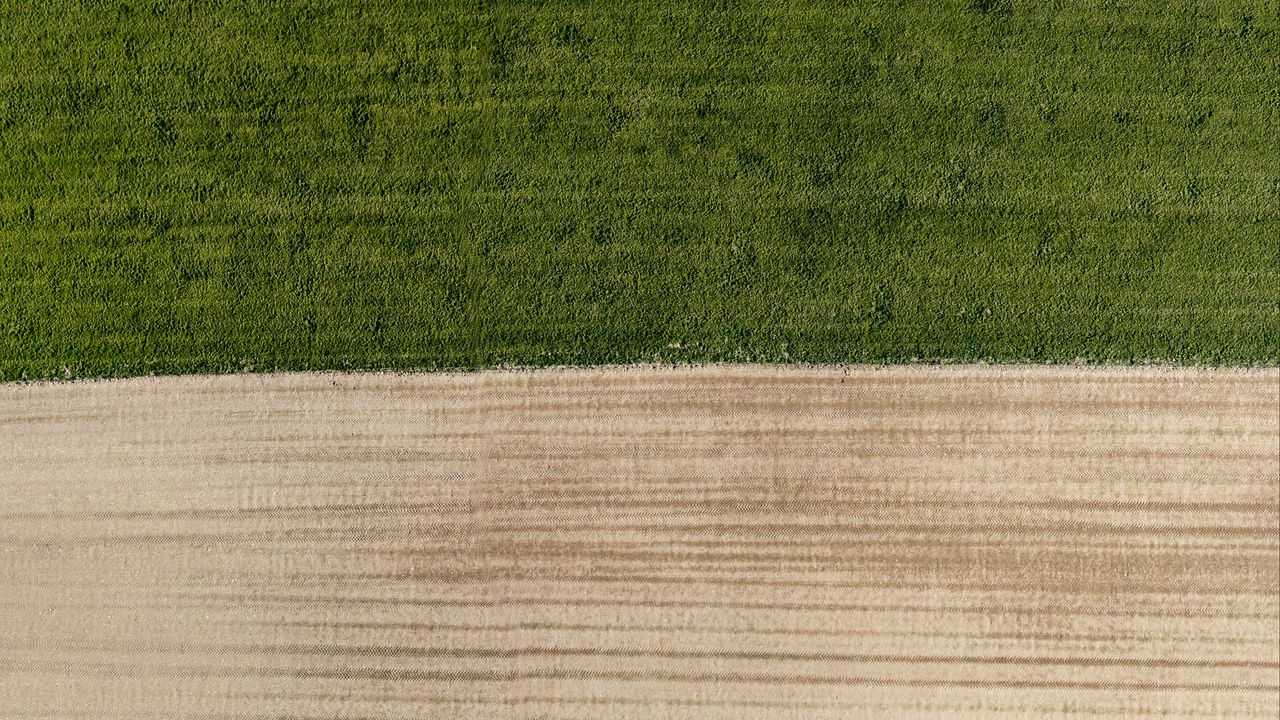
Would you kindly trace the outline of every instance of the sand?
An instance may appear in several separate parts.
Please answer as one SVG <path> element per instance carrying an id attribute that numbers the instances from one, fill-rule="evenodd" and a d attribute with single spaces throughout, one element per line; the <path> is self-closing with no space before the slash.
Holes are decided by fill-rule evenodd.
<path id="1" fill-rule="evenodd" d="M 821 718 L 1278 717 L 1280 695 L 1280 371 L 1153 368 L 713 366 L 426 375 L 303 374 L 167 378 L 0 387 L 0 718 Z"/>

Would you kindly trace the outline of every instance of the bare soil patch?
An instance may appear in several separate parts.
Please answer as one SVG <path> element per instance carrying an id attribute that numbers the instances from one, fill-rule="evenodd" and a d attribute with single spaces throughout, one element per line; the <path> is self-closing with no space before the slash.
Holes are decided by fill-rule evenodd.
<path id="1" fill-rule="evenodd" d="M 0 387 L 0 717 L 586 718 L 1275 717 L 1280 703 L 1280 370 L 956 366 L 850 367 L 711 366 L 424 375 L 318 374 L 163 378 Z"/>

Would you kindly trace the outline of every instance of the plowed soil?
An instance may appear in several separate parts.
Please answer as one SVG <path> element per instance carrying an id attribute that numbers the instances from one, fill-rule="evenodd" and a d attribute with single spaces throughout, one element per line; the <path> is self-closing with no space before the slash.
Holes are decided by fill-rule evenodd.
<path id="1" fill-rule="evenodd" d="M 0 387 L 0 718 L 876 718 L 1223 717 L 1276 718 L 1280 701 L 1280 370 L 946 367 L 846 368 L 715 366 L 426 375 L 330 374 L 194 377 Z"/>

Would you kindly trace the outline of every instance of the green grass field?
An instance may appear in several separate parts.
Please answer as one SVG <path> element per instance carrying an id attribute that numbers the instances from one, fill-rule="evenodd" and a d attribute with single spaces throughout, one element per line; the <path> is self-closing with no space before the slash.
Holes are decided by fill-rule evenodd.
<path id="1" fill-rule="evenodd" d="M 651 361 L 852 361 L 967 360 L 1277 364 L 1280 334 L 1280 2 L 1268 1 L 897 2 L 439 1 L 87 2 L 0 0 L 0 378 L 317 368 L 429 368 Z"/>

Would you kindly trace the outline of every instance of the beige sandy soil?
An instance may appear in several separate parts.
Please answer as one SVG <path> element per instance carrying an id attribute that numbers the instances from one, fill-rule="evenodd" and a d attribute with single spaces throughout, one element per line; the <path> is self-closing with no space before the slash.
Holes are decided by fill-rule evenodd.
<path id="1" fill-rule="evenodd" d="M 86 383 L 0 386 L 0 718 L 817 718 L 1278 717 L 1280 689 L 1280 371 L 975 367 L 824 368 L 723 366 L 423 375 L 300 375 L 166 378 Z"/>

